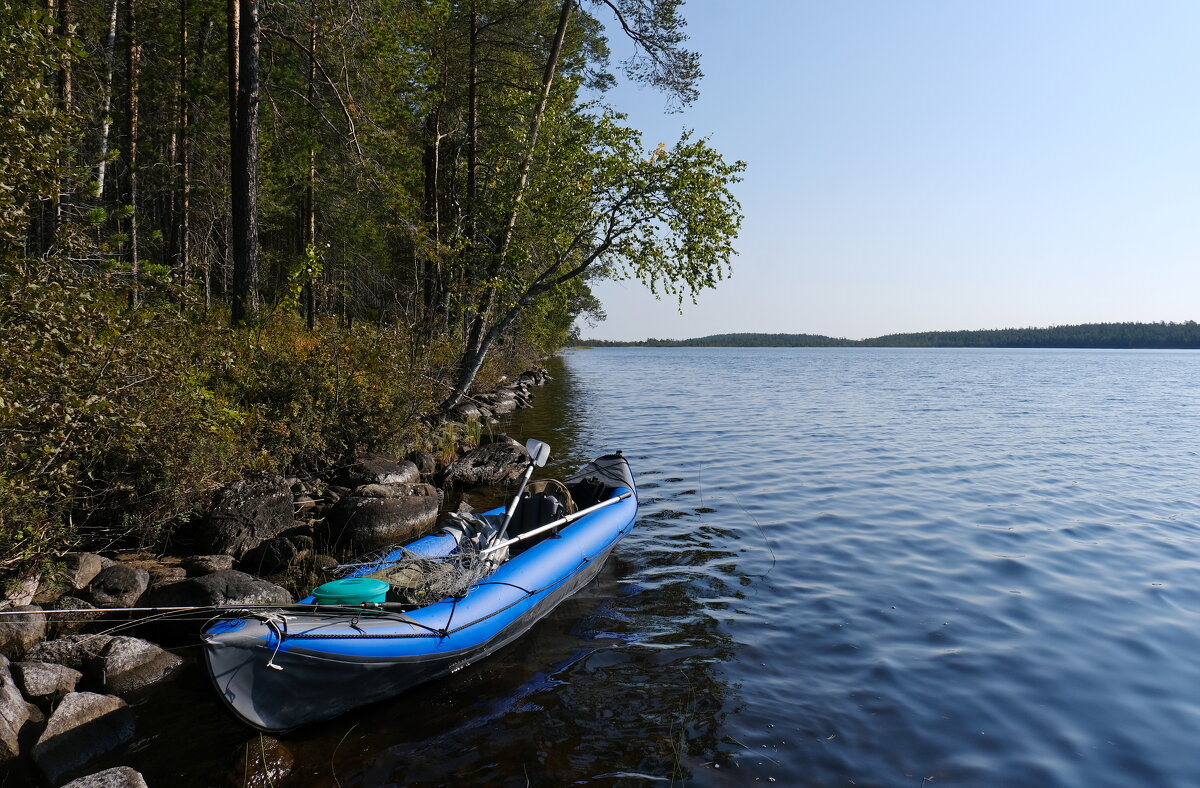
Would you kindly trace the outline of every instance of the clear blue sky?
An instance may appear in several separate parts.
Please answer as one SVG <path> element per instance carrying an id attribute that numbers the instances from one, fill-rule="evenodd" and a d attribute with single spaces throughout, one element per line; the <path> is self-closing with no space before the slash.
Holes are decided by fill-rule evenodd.
<path id="1" fill-rule="evenodd" d="M 657 301 L 636 281 L 595 286 L 610 318 L 582 335 L 611 339 L 680 338 L 742 331 L 808 333 L 858 338 L 897 332 L 1200 318 L 1200 1 L 1177 0 L 690 0 L 685 7 L 692 48 L 703 54 L 701 99 L 681 114 L 664 114 L 665 97 L 651 90 L 622 85 L 607 96 L 646 136 L 647 146 L 675 140 L 684 126 L 707 136 L 728 158 L 748 161 L 748 173 L 736 191 L 746 215 L 731 278 L 679 314 L 673 300 Z"/>

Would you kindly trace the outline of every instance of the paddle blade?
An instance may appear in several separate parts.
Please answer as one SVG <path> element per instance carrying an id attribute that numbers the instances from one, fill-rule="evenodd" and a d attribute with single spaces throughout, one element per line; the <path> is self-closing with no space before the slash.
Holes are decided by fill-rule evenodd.
<path id="1" fill-rule="evenodd" d="M 550 446 L 544 442 L 531 438 L 527 442 L 525 447 L 530 456 L 532 464 L 538 467 L 543 467 L 548 459 L 550 452 Z"/>

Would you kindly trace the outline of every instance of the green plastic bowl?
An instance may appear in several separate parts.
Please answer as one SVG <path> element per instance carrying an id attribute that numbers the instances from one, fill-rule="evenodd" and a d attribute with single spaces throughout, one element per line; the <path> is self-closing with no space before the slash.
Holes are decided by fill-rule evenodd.
<path id="1" fill-rule="evenodd" d="M 377 579 L 365 578 L 344 578 L 326 583 L 313 589 L 312 593 L 319 605 L 357 605 L 363 603 L 384 603 L 389 586 L 386 582 Z"/>

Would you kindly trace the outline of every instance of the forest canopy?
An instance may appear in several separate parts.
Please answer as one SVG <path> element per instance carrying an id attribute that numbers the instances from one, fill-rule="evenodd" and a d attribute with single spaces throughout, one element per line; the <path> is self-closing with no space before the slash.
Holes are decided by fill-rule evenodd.
<path id="1" fill-rule="evenodd" d="M 745 165 L 727 161 L 700 135 L 647 141 L 603 100 L 618 77 L 651 85 L 683 105 L 698 95 L 699 56 L 689 49 L 679 0 L 0 0 L 0 437 L 0 570 L 61 549 L 82 531 L 122 538 L 186 517 L 218 483 L 246 468 L 328 463 L 348 452 L 431 441 L 426 414 L 452 412 L 472 390 L 565 341 L 577 317 L 602 313 L 589 285 L 598 277 L 633 279 L 682 302 L 725 277 L 742 214 L 732 191 Z M 632 39 L 635 55 L 625 63 L 610 63 L 608 33 Z"/>

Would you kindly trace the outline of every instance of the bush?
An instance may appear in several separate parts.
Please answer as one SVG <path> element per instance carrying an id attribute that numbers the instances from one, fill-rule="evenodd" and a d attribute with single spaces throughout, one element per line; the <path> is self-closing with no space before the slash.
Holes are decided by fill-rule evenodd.
<path id="1" fill-rule="evenodd" d="M 436 405 L 437 373 L 403 327 L 361 325 L 352 331 L 329 324 L 310 335 L 299 319 L 279 315 L 254 330 L 234 331 L 223 327 L 224 315 L 188 316 L 157 303 L 131 313 L 123 308 L 122 294 L 106 287 L 102 277 L 46 268 L 36 275 L 10 270 L 0 275 L 0 421 L 0 573 L 43 567 L 63 551 L 87 544 L 124 542 L 159 543 L 206 505 L 213 490 L 249 469 L 321 468 L 359 450 L 396 451 L 425 440 L 420 418 Z"/>

